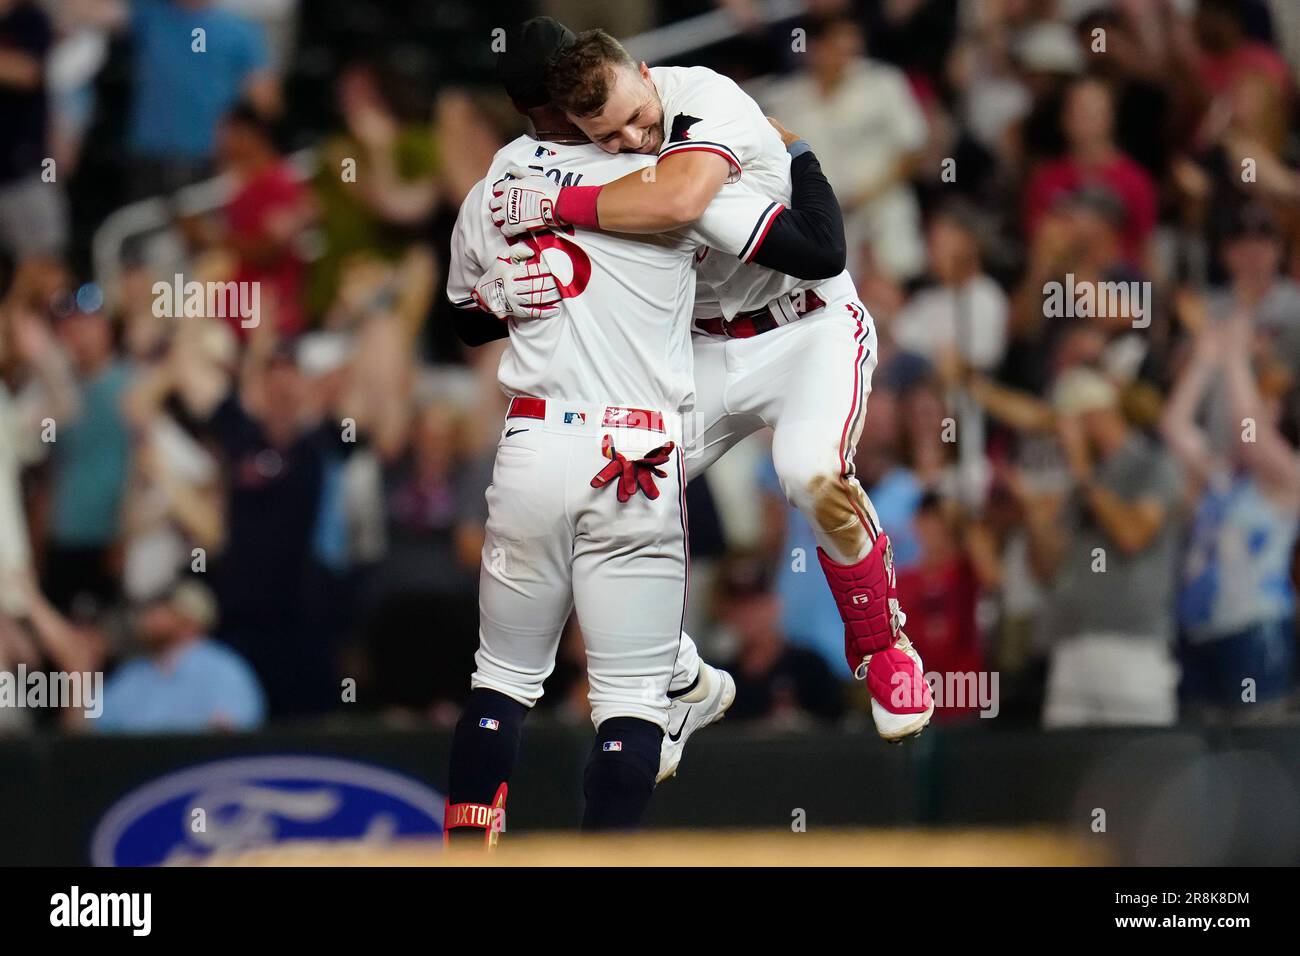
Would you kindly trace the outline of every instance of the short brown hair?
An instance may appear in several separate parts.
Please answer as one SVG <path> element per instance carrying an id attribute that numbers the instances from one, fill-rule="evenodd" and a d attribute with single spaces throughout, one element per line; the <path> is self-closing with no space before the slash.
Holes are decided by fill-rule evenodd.
<path id="1" fill-rule="evenodd" d="M 611 35 L 599 29 L 583 31 L 552 63 L 548 71 L 547 84 L 554 103 L 566 112 L 582 117 L 593 116 L 602 110 L 608 98 L 616 67 L 626 67 L 636 71 L 637 63 L 620 43 Z"/>

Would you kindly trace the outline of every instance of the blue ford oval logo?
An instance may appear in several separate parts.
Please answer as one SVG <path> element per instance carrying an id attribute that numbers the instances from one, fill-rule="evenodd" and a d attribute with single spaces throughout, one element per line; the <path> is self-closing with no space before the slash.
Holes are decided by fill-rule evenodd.
<path id="1" fill-rule="evenodd" d="M 443 796 L 417 780 L 357 761 L 310 756 L 261 756 L 217 761 L 170 774 L 137 789 L 112 806 L 96 828 L 92 841 L 91 860 L 95 866 L 144 866 L 201 861 L 216 853 L 233 853 L 295 840 L 359 839 L 383 844 L 397 837 L 431 837 L 441 835 L 445 802 Z"/>

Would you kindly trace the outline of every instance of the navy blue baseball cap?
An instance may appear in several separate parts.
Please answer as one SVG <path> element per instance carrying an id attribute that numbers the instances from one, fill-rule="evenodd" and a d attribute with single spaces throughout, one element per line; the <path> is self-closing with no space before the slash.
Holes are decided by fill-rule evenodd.
<path id="1" fill-rule="evenodd" d="M 507 32 L 504 50 L 498 54 L 496 66 L 497 79 L 517 106 L 522 109 L 532 109 L 546 105 L 552 99 L 546 85 L 546 74 L 550 65 L 559 54 L 574 42 L 575 33 L 553 17 L 535 17 L 514 26 Z"/>

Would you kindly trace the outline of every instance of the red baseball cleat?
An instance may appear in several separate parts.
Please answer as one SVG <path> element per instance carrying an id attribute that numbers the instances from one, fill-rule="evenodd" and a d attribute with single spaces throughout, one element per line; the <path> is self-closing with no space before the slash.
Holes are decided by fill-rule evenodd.
<path id="1" fill-rule="evenodd" d="M 879 734 L 886 740 L 899 741 L 919 733 L 927 726 L 934 712 L 933 695 L 924 674 L 921 658 L 905 634 L 901 634 L 894 645 L 872 655 L 867 663 L 866 680 L 872 697 L 871 708 L 874 723 Z"/>

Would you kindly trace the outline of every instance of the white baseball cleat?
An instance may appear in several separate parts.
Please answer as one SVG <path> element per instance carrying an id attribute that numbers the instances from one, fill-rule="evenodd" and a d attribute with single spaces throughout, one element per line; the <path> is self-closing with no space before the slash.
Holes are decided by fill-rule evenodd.
<path id="1" fill-rule="evenodd" d="M 662 740 L 660 763 L 656 783 L 675 775 L 682 759 L 687 741 L 694 732 L 722 719 L 734 700 L 736 691 L 734 679 L 725 671 L 700 661 L 700 681 L 710 688 L 703 700 L 688 702 L 679 698 L 670 702 L 668 727 Z"/>

